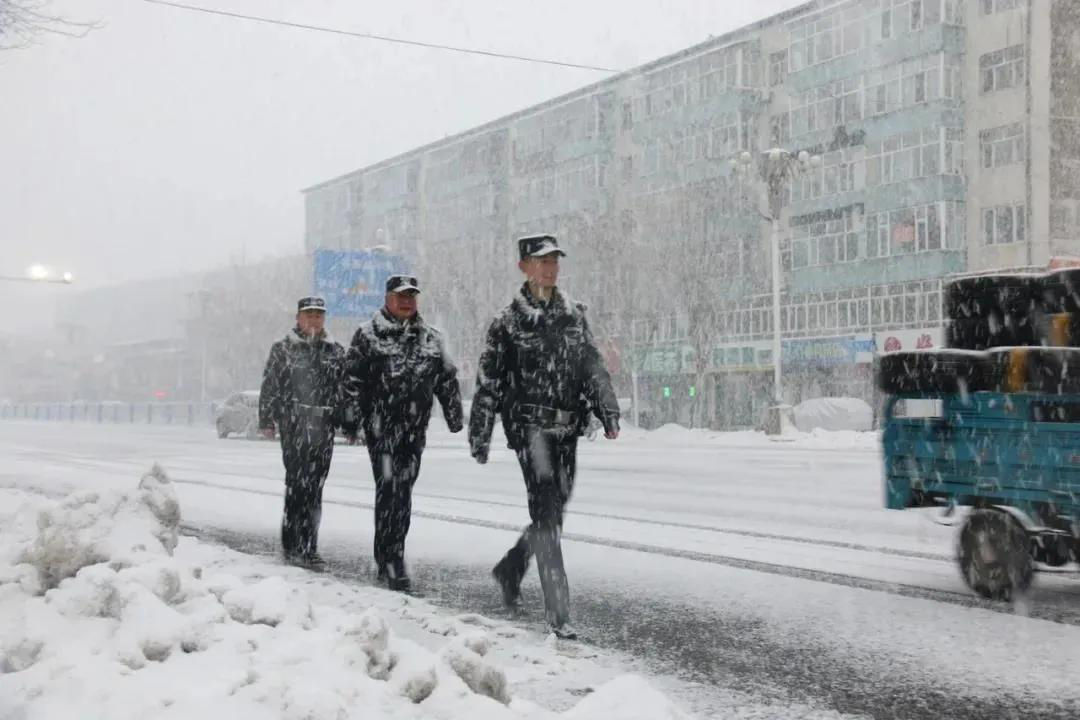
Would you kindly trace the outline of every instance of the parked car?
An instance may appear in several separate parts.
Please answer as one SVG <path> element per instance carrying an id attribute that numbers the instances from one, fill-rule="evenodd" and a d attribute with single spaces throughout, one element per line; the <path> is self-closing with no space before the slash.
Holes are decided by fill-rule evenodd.
<path id="1" fill-rule="evenodd" d="M 258 438 L 258 425 L 259 391 L 244 391 L 231 394 L 223 403 L 217 414 L 216 425 L 218 436 L 223 439 L 228 437 L 232 433 L 241 433 L 250 439 Z"/>
<path id="2" fill-rule="evenodd" d="M 242 391 L 230 395 L 222 404 L 217 413 L 216 424 L 218 436 L 223 439 L 234 433 L 242 434 L 249 439 L 259 439 L 261 436 L 258 429 L 259 391 Z M 335 437 L 343 440 L 347 438 L 340 428 L 335 428 Z M 357 439 L 356 445 L 365 445 L 362 433 Z"/>

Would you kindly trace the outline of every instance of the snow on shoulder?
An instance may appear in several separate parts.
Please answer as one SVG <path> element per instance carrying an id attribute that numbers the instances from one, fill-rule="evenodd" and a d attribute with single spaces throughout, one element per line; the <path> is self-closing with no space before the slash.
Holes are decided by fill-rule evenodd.
<path id="1" fill-rule="evenodd" d="M 132 492 L 81 492 L 56 501 L 20 490 L 0 488 L 0 718 L 24 720 L 99 717 L 113 720 L 155 718 L 337 720 L 356 718 L 594 718 L 680 720 L 687 717 L 641 678 L 615 676 L 561 715 L 513 694 L 512 673 L 495 658 L 493 636 L 507 633 L 480 616 L 463 616 L 440 634 L 441 652 L 394 632 L 385 609 L 362 604 L 365 595 L 355 592 L 361 603 L 340 601 L 350 590 L 346 583 L 260 562 L 235 552 L 179 536 L 180 506 L 166 473 L 156 466 Z M 313 599 L 318 593 L 339 601 L 321 604 Z M 396 620 L 409 619 L 406 606 Z M 523 644 L 513 653 L 530 654 Z"/>

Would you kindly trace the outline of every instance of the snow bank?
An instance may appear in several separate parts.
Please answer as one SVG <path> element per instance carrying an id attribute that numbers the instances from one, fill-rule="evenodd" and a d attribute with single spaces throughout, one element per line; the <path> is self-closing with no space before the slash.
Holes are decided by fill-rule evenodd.
<path id="1" fill-rule="evenodd" d="M 80 493 L 56 502 L 17 491 L 0 489 L 0 717 L 27 720 L 82 717 L 197 719 L 348 720 L 352 718 L 552 718 L 561 716 L 513 696 L 507 672 L 491 659 L 492 623 L 464 615 L 442 649 L 432 650 L 394 633 L 380 609 L 315 604 L 301 578 L 311 577 L 288 568 L 260 577 L 241 577 L 224 567 L 203 566 L 209 550 L 192 538 L 177 538 L 181 510 L 165 473 L 155 467 L 132 493 Z M 685 718 L 641 679 L 622 677 L 602 686 L 564 714 L 571 718 Z"/>
<path id="2" fill-rule="evenodd" d="M 868 431 L 873 429 L 873 410 L 869 404 L 858 398 L 817 398 L 802 402 L 794 408 L 793 415 L 796 428 L 805 433 L 820 429 L 830 431 Z"/>

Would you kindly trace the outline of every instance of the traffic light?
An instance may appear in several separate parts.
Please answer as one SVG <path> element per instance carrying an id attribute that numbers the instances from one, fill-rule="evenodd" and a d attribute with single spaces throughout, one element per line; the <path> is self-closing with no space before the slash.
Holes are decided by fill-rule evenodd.
<path id="1" fill-rule="evenodd" d="M 662 394 L 665 399 L 670 398 L 671 396 L 671 390 L 670 386 L 664 386 L 662 390 Z"/>
<path id="2" fill-rule="evenodd" d="M 689 397 L 694 398 L 696 395 L 696 387 L 694 386 L 690 386 L 689 389 Z"/>

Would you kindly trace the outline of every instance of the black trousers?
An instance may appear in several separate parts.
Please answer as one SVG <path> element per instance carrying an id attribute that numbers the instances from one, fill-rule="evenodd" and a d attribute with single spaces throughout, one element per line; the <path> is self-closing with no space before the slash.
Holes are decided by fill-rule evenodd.
<path id="1" fill-rule="evenodd" d="M 317 552 L 318 533 L 321 516 L 321 504 L 323 487 L 331 466 L 334 435 L 333 425 L 318 418 L 309 419 L 301 417 L 282 425 L 280 439 L 284 464 L 286 472 L 286 482 L 281 535 L 282 548 L 285 555 L 310 556 Z"/>
<path id="2" fill-rule="evenodd" d="M 576 468 L 577 437 L 562 437 L 538 430 L 531 433 L 528 445 L 516 451 L 526 487 L 531 524 L 526 527 L 516 543 L 507 553 L 502 562 L 503 570 L 519 583 L 528 569 L 530 558 L 535 555 L 544 596 L 546 620 L 553 625 L 561 625 L 569 621 L 569 589 L 561 548 L 561 534 L 564 510 L 573 490 Z"/>
<path id="3" fill-rule="evenodd" d="M 420 470 L 422 450 L 410 445 L 388 449 L 375 443 L 368 446 L 375 486 L 375 525 L 373 549 L 377 569 L 382 570 L 391 564 L 395 578 L 403 574 L 403 567 L 405 542 L 411 523 L 411 501 L 412 491 Z"/>

